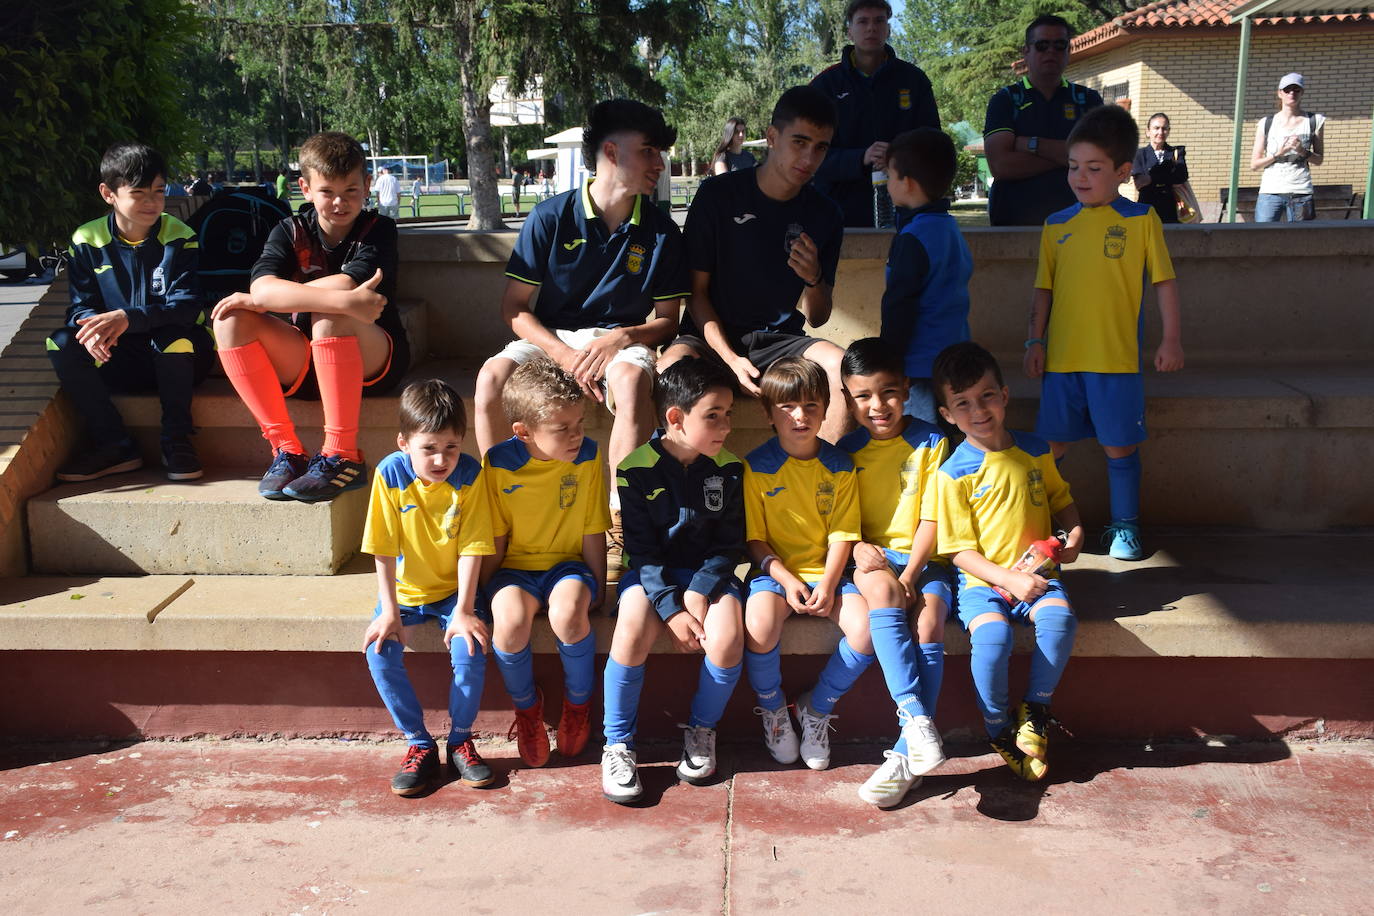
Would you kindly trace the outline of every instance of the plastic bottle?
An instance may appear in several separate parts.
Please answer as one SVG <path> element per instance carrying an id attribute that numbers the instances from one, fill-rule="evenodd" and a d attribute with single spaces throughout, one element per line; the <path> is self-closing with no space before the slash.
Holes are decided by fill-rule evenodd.
<path id="1" fill-rule="evenodd" d="M 1065 542 L 1061 537 L 1056 536 L 1032 542 L 1011 569 L 1018 572 L 1027 572 L 1037 575 L 1042 575 L 1053 567 L 1058 561 Z M 1003 598 L 1014 605 L 1020 601 L 1003 588 L 994 585 L 994 590 Z"/>
<path id="2" fill-rule="evenodd" d="M 872 177 L 874 205 L 874 227 L 881 229 L 892 229 L 895 225 L 895 216 L 894 205 L 887 188 L 888 176 L 884 170 L 872 171 Z"/>

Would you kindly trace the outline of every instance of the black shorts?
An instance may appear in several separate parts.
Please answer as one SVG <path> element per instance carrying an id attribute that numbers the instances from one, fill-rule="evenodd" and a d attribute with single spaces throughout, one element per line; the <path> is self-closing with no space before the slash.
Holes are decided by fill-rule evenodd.
<path id="1" fill-rule="evenodd" d="M 745 334 L 733 342 L 736 352 L 744 356 L 762 373 L 774 362 L 784 357 L 795 356 L 801 357 L 814 345 L 825 341 L 810 336 L 770 331 L 758 331 Z M 696 350 L 702 355 L 720 362 L 720 358 L 701 336 L 683 333 L 673 340 L 669 346 L 687 346 Z"/>

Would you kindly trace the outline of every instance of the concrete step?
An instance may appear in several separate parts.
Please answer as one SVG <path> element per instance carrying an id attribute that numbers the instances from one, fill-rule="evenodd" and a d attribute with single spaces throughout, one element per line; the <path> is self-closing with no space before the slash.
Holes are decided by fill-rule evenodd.
<path id="1" fill-rule="evenodd" d="M 1090 553 L 1066 572 L 1065 584 L 1080 622 L 1072 661 L 1056 699 L 1056 711 L 1081 736 L 1220 734 L 1259 737 L 1292 732 L 1374 737 L 1374 605 L 1367 576 L 1374 533 L 1261 535 L 1224 530 L 1178 530 L 1152 535 L 1148 560 L 1130 565 Z M 11 733 L 48 738 L 101 734 L 382 734 L 392 729 L 356 657 L 375 601 L 375 578 L 361 557 L 335 576 L 82 576 L 14 578 L 0 584 L 0 681 L 24 682 L 29 701 Z M 685 684 L 695 683 L 698 658 L 677 653 L 661 638 L 648 665 L 641 726 L 645 734 L 670 735 L 674 720 L 654 712 L 683 706 Z M 829 620 L 793 616 L 783 630 L 784 684 L 789 696 L 809 687 L 840 635 Z M 940 711 L 943 729 L 974 728 L 977 721 L 969 685 L 967 637 L 952 623 L 945 634 L 949 664 Z M 879 671 L 868 672 L 839 709 L 848 737 L 888 734 L 892 712 Z M 443 709 L 447 662 L 437 627 L 421 627 L 411 640 L 410 668 L 427 706 Z M 533 628 L 538 677 L 548 696 L 557 697 L 561 678 L 555 642 L 542 615 Z M 494 672 L 489 675 L 479 728 L 493 732 L 509 724 L 509 703 Z M 1018 627 L 1013 685 L 1022 683 L 1031 643 L 1029 631 Z M 599 653 L 608 652 L 614 620 L 603 612 L 592 617 Z M 729 720 L 744 727 L 753 699 L 742 682 Z M 105 731 L 114 712 L 133 732 Z M 206 669 L 215 670 L 213 690 L 203 684 Z"/>
<path id="2" fill-rule="evenodd" d="M 238 469 L 212 468 L 198 481 L 168 482 L 156 469 L 57 487 L 30 500 L 27 508 L 33 571 L 44 574 L 132 575 L 137 574 L 329 576 L 358 551 L 368 500 L 366 487 L 347 492 L 327 503 L 307 505 L 291 501 L 268 501 L 255 492 L 261 468 Z"/>

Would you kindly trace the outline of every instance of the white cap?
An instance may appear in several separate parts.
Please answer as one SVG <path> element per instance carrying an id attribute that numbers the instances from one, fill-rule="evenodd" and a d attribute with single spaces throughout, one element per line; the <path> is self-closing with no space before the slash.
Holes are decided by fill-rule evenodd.
<path id="1" fill-rule="evenodd" d="M 1301 88 L 1305 88 L 1304 79 L 1300 73 L 1292 72 L 1282 77 L 1277 88 L 1281 90 L 1287 87 L 1295 85 Z"/>

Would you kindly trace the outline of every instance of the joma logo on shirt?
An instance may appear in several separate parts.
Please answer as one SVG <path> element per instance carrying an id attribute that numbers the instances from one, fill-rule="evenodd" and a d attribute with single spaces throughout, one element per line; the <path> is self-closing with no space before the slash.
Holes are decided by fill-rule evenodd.
<path id="1" fill-rule="evenodd" d="M 586 238 L 578 238 L 562 245 L 566 250 L 571 252 L 578 248 L 581 245 L 586 243 Z"/>

